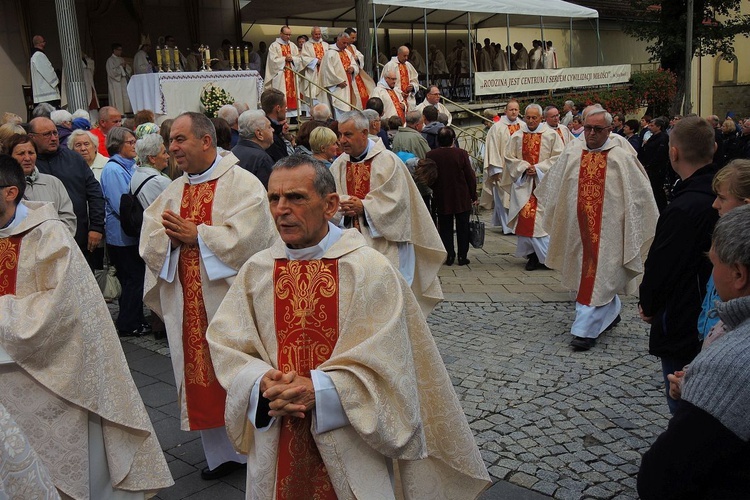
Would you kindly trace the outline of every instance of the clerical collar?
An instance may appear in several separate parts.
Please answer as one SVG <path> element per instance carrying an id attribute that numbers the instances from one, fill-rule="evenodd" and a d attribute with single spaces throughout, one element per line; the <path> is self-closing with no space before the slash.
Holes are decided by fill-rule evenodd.
<path id="1" fill-rule="evenodd" d="M 590 149 L 586 144 L 584 139 L 584 148 L 592 152 L 600 152 L 604 150 L 610 142 L 610 138 L 608 137 L 605 142 L 602 146 L 596 149 Z"/>
<path id="2" fill-rule="evenodd" d="M 188 183 L 192 185 L 204 183 L 204 182 L 208 181 L 213 171 L 220 161 L 221 160 L 221 156 L 217 154 L 216 158 L 210 167 L 206 170 L 200 173 L 194 174 L 188 174 Z"/>
<path id="3" fill-rule="evenodd" d="M 350 161 L 354 163 L 358 163 L 364 161 L 367 155 L 370 150 L 375 144 L 372 140 L 368 139 L 368 144 L 365 150 L 361 155 L 354 157 L 350 155 Z"/>
<path id="4" fill-rule="evenodd" d="M 16 207 L 15 212 L 13 216 L 0 230 L 0 237 L 6 237 L 10 235 L 3 234 L 17 226 L 27 217 L 28 213 L 28 209 L 23 203 L 19 203 Z"/>
<path id="5" fill-rule="evenodd" d="M 333 246 L 341 237 L 343 232 L 342 229 L 329 222 L 328 223 L 328 234 L 316 245 L 310 247 L 299 249 L 285 248 L 286 255 L 289 260 L 312 260 L 321 259 L 332 245 Z"/>
<path id="6" fill-rule="evenodd" d="M 289 41 L 286 41 L 280 38 L 277 38 L 276 41 L 277 42 L 282 45 L 286 45 L 290 43 Z"/>

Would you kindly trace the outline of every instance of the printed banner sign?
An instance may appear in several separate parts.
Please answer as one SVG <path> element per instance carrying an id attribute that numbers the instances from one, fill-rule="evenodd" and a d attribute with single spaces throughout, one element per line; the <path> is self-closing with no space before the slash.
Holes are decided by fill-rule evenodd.
<path id="1" fill-rule="evenodd" d="M 628 82 L 632 73 L 630 64 L 620 65 L 549 69 L 484 72 L 475 73 L 475 95 L 512 94 L 522 92 L 542 90 L 586 87 Z"/>

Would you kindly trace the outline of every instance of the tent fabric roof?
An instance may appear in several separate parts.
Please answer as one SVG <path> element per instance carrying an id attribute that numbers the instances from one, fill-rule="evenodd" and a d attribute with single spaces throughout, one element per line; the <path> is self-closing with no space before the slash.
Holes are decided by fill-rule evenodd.
<path id="1" fill-rule="evenodd" d="M 471 14 L 472 27 L 484 28 L 506 26 L 509 14 L 511 25 L 538 25 L 542 15 L 545 22 L 566 19 L 594 19 L 599 16 L 596 10 L 559 0 L 369 0 L 374 6 L 379 21 L 386 15 L 380 27 L 385 28 L 407 27 L 423 23 L 426 9 L 428 25 L 448 28 L 467 29 L 467 13 Z M 350 26 L 355 24 L 356 18 L 353 0 L 288 0 L 280 3 L 262 0 L 253 0 L 241 9 L 242 20 L 247 23 L 292 24 L 320 24 L 330 26 Z"/>

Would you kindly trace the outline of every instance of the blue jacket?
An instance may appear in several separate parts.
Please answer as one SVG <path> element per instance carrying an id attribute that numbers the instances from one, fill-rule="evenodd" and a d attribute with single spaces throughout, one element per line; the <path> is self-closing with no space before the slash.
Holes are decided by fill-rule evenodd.
<path id="1" fill-rule="evenodd" d="M 110 158 L 102 171 L 101 182 L 105 200 L 105 232 L 107 244 L 117 246 L 129 246 L 138 245 L 138 238 L 127 236 L 122 230 L 120 220 L 120 199 L 122 195 L 130 190 L 130 182 L 135 171 L 135 160 L 128 160 L 117 154 Z"/>

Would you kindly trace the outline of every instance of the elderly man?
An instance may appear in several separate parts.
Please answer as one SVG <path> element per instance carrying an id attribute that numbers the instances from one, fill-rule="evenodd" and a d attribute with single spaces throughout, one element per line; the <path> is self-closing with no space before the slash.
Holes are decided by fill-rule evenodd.
<path id="1" fill-rule="evenodd" d="M 323 103 L 319 103 L 311 108 L 311 116 L 313 120 L 318 121 L 324 124 L 328 125 L 332 121 L 332 117 L 331 110 L 329 106 Z"/>
<path id="2" fill-rule="evenodd" d="M 46 44 L 45 38 L 39 35 L 35 35 L 32 40 L 33 46 L 32 54 L 30 62 L 30 66 L 33 100 L 34 104 L 47 103 L 53 106 L 60 106 L 61 98 L 58 87 L 59 80 L 53 66 L 44 51 Z"/>
<path id="3" fill-rule="evenodd" d="M 386 121 L 393 116 L 398 116 L 403 125 L 406 121 L 406 112 L 407 106 L 402 94 L 396 89 L 397 75 L 396 69 L 392 69 L 387 71 L 383 71 L 382 77 L 373 91 L 373 97 L 379 98 L 383 104 L 383 111 L 382 118 Z"/>
<path id="4" fill-rule="evenodd" d="M 410 153 L 420 159 L 424 159 L 427 152 L 431 149 L 425 138 L 421 134 L 423 123 L 422 114 L 418 111 L 409 111 L 406 116 L 406 125 L 399 128 L 393 139 L 391 150 L 395 153 L 403 152 Z"/>
<path id="5" fill-rule="evenodd" d="M 230 147 L 234 147 L 237 143 L 240 136 L 239 131 L 238 119 L 240 114 L 237 108 L 232 103 L 221 107 L 217 113 L 218 118 L 224 119 L 230 127 L 231 137 Z"/>
<path id="6" fill-rule="evenodd" d="M 332 165 L 331 171 L 336 181 L 337 191 L 342 197 L 341 208 L 346 221 L 361 231 L 368 245 L 383 253 L 400 272 L 411 286 L 426 316 L 442 298 L 442 291 L 436 275 L 446 257 L 446 253 L 430 215 L 406 167 L 396 155 L 386 149 L 382 142 L 374 143 L 368 139 L 368 121 L 360 111 L 351 111 L 343 116 L 339 124 L 340 142 L 344 152 Z"/>
<path id="7" fill-rule="evenodd" d="M 24 172 L 14 159 L 0 154 L 0 184 L 4 185 L 0 199 L 0 246 L 3 250 L 3 264 L 0 268 L 0 368 L 0 402 L 28 438 L 31 445 L 47 469 L 57 491 L 45 498 L 74 498 L 141 498 L 173 483 L 156 435 L 132 378 L 108 310 L 96 282 L 71 236 L 57 216 L 54 206 L 49 203 L 22 201 L 25 185 Z M 29 498 L 25 483 L 16 490 L 3 490 L 13 498 Z M 3 442 L 8 449 L 13 449 L 14 436 L 4 435 Z M 12 472 L 17 477 L 22 474 L 22 468 Z"/>
<path id="8" fill-rule="evenodd" d="M 563 109 L 562 111 L 563 115 L 561 119 L 561 125 L 568 127 L 573 118 L 573 110 L 576 104 L 571 100 L 566 100 L 564 103 Z"/>
<path id="9" fill-rule="evenodd" d="M 425 100 L 414 109 L 421 112 L 425 107 L 430 106 L 435 107 L 439 113 L 442 113 L 448 116 L 448 125 L 450 126 L 452 122 L 452 116 L 448 109 L 440 102 L 441 94 L 439 87 L 435 85 L 431 85 L 428 89 Z"/>
<path id="10" fill-rule="evenodd" d="M 232 149 L 232 153 L 237 157 L 239 166 L 250 172 L 260 180 L 264 187 L 268 186 L 268 181 L 274 161 L 265 151 L 274 143 L 274 129 L 262 110 L 248 110 L 241 115 L 239 120 L 240 132 L 240 139 L 237 145 Z"/>
<path id="11" fill-rule="evenodd" d="M 570 143 L 575 138 L 568 127 L 564 126 L 560 126 L 560 111 L 554 106 L 547 106 L 544 110 L 544 121 L 549 128 L 559 135 L 564 147 L 565 146 Z"/>
<path id="12" fill-rule="evenodd" d="M 296 75 L 291 70 L 298 71 L 302 69 L 302 64 L 298 49 L 294 43 L 290 43 L 291 29 L 287 26 L 281 26 L 279 37 L 269 46 L 266 66 L 265 89 L 276 89 L 284 94 L 286 103 L 286 112 L 293 116 L 297 110 L 299 94 L 296 83 Z"/>
<path id="13" fill-rule="evenodd" d="M 301 82 L 301 91 L 309 107 L 312 107 L 318 103 L 318 99 L 321 92 L 319 86 L 321 86 L 321 63 L 330 45 L 322 39 L 322 29 L 318 26 L 314 26 L 311 30 L 311 38 L 305 42 L 301 49 L 301 61 L 304 68 L 305 77 L 309 79 L 314 85 L 305 81 Z"/>
<path id="14" fill-rule="evenodd" d="M 99 268 L 93 253 L 101 241 L 104 229 L 105 204 L 100 184 L 95 178 L 93 172 L 81 155 L 73 151 L 59 147 L 58 133 L 53 121 L 39 116 L 30 122 L 30 135 L 36 146 L 38 155 L 36 165 L 41 173 L 53 175 L 62 181 L 72 202 L 76 220 L 75 240 L 90 266 Z"/>
<path id="15" fill-rule="evenodd" d="M 500 188 L 500 182 L 505 166 L 505 150 L 510 139 L 511 134 L 508 127 L 501 119 L 492 124 L 486 135 L 485 150 L 483 166 L 483 190 L 480 202 L 485 208 L 493 208 L 491 225 L 502 228 L 504 234 L 512 234 L 513 231 L 508 224 L 508 214 L 510 203 L 510 195 Z"/>
<path id="16" fill-rule="evenodd" d="M 549 251 L 545 265 L 562 271 L 562 285 L 576 292 L 576 316 L 571 328 L 573 349 L 584 351 L 594 346 L 599 335 L 619 322 L 621 303 L 617 293 L 621 291 L 635 292 L 635 278 L 643 272 L 643 258 L 653 238 L 658 212 L 645 171 L 630 151 L 609 137 L 613 117 L 602 108 L 588 112 L 584 125 L 585 141 L 574 141 L 564 150 L 555 167 L 549 171 L 536 191 L 540 206 L 544 207 L 544 228 L 550 235 Z"/>
<path id="17" fill-rule="evenodd" d="M 99 141 L 98 152 L 102 155 L 108 158 L 109 154 L 106 147 L 106 136 L 112 128 L 121 126 L 122 122 L 122 114 L 117 108 L 110 106 L 104 106 L 99 111 L 99 116 L 98 127 L 91 130 L 91 133 L 95 135 Z"/>
<path id="18" fill-rule="evenodd" d="M 529 258 L 525 269 L 531 271 L 544 266 L 547 254 L 549 239 L 543 225 L 543 207 L 539 207 L 534 191 L 562 152 L 563 146 L 559 136 L 542 122 L 542 108 L 537 104 L 529 104 L 525 110 L 524 120 L 519 130 L 512 134 L 505 152 L 505 166 L 499 186 L 510 194 L 509 226 L 518 237 L 516 256 Z"/>
<path id="19" fill-rule="evenodd" d="M 219 380 L 227 388 L 227 428 L 237 449 L 248 454 L 247 498 L 354 498 L 363 494 L 398 499 L 408 491 L 429 492 L 429 498 L 475 498 L 488 484 L 488 475 L 425 320 L 408 285 L 383 255 L 368 247 L 366 239 L 355 230 L 342 230 L 330 223 L 339 207 L 334 180 L 324 165 L 310 157 L 294 155 L 277 163 L 269 181 L 269 203 L 282 240 L 250 260 L 241 270 L 210 325 L 208 337 Z M 441 436 L 449 428 L 450 440 Z"/>
<path id="20" fill-rule="evenodd" d="M 236 157 L 231 154 L 221 157 L 217 154 L 215 128 L 209 119 L 200 113 L 184 113 L 174 120 L 170 134 L 170 151 L 183 175 L 172 183 L 145 211 L 139 251 L 147 266 L 144 302 L 165 321 L 180 405 L 182 430 L 200 430 L 208 467 L 201 474 L 204 479 L 217 479 L 240 467 L 246 458 L 235 453 L 227 437 L 224 425 L 225 392 L 216 379 L 205 335 L 208 325 L 238 270 L 253 254 L 269 246 L 277 237 L 262 184 L 257 178 L 238 166 Z"/>
<path id="21" fill-rule="evenodd" d="M 747 496 L 747 471 L 750 466 L 748 447 L 750 436 L 747 425 L 747 416 L 750 412 L 750 382 L 747 372 L 750 335 L 750 230 L 750 207 L 744 206 L 730 211 L 719 220 L 714 229 L 709 257 L 713 265 L 713 277 L 721 302 L 717 301 L 715 309 L 724 326 L 725 333 L 695 358 L 686 374 L 681 396 L 682 403 L 669 423 L 667 430 L 660 435 L 643 457 L 638 475 L 638 492 L 641 499 L 648 500 L 671 498 L 707 498 L 740 499 Z"/>
<path id="22" fill-rule="evenodd" d="M 383 68 L 383 75 L 394 69 L 396 76 L 396 89 L 399 89 L 404 100 L 407 104 L 407 110 L 413 110 L 416 106 L 415 94 L 419 89 L 419 83 L 417 70 L 414 67 L 408 60 L 409 56 L 409 49 L 405 46 L 400 46 L 397 53 Z"/>
<path id="23" fill-rule="evenodd" d="M 669 154 L 673 168 L 681 180 L 674 189 L 674 199 L 662 212 L 658 220 L 655 237 L 648 254 L 641 284 L 639 309 L 643 320 L 650 324 L 649 353 L 661 358 L 669 408 L 673 415 L 681 403 L 671 398 L 667 376 L 689 364 L 700 350 L 697 322 L 711 269 L 706 253 L 710 250 L 711 233 L 719 215 L 711 206 L 715 198 L 712 188 L 712 179 L 717 170 L 712 164 L 715 142 L 713 129 L 706 120 L 696 117 L 687 117 L 678 122 L 669 137 Z"/>
<path id="24" fill-rule="evenodd" d="M 354 78 L 360 71 L 359 66 L 352 58 L 347 50 L 351 40 L 347 33 L 343 32 L 336 37 L 336 43 L 330 46 L 325 54 L 321 63 L 321 75 L 320 79 L 321 85 L 327 88 L 333 95 L 329 100 L 337 118 L 346 111 L 361 108 L 363 105 L 358 87 Z"/>
<path id="25" fill-rule="evenodd" d="M 125 113 L 131 113 L 132 109 L 127 90 L 128 80 L 132 73 L 132 69 L 126 62 L 122 56 L 122 45 L 115 42 L 112 46 L 112 55 L 107 59 L 105 68 L 107 74 L 108 86 L 109 104 Z"/>

